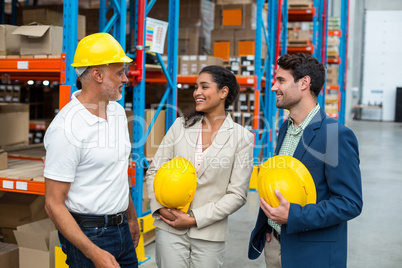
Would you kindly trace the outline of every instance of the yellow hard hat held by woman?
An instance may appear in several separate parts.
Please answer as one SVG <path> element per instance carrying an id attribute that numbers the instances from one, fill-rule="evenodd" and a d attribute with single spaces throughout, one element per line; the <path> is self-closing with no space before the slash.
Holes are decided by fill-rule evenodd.
<path id="1" fill-rule="evenodd" d="M 197 184 L 197 177 L 195 168 L 190 161 L 182 157 L 176 157 L 161 166 L 156 173 L 154 181 L 154 187 L 155 197 L 158 202 L 165 207 L 177 209 L 187 213 L 190 203 L 194 200 Z"/>

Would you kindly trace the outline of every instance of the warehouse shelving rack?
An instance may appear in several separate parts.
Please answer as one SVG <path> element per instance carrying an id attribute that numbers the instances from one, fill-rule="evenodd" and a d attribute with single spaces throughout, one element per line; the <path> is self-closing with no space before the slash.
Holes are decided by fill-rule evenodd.
<path id="1" fill-rule="evenodd" d="M 167 84 L 167 89 L 147 131 L 144 131 L 144 124 L 137 123 L 142 120 L 133 120 L 133 144 L 141 144 L 131 151 L 137 157 L 130 166 L 128 173 L 131 178 L 132 196 L 139 219 L 142 233 L 152 230 L 153 221 L 149 211 L 142 211 L 142 200 L 144 172 L 148 165 L 144 155 L 144 143 L 160 111 L 165 108 L 167 112 L 166 129 L 171 126 L 176 117 L 177 89 L 177 84 L 194 84 L 197 76 L 182 76 L 177 74 L 178 36 L 179 1 L 169 1 L 168 63 L 166 68 L 159 54 L 158 58 L 161 66 L 161 71 L 155 72 L 149 71 L 145 72 L 145 43 L 146 17 L 156 0 L 149 1 L 147 6 L 147 0 L 130 0 L 129 4 L 130 16 L 130 26 L 136 37 L 133 45 L 135 52 L 131 55 L 135 60 L 129 72 L 130 80 L 133 85 L 133 117 L 144 118 L 145 102 L 145 82 Z M 267 1 L 257 0 L 257 29 L 264 29 L 256 32 L 256 44 L 261 44 L 262 38 L 266 38 L 267 48 L 267 56 L 261 69 L 261 52 L 256 48 L 255 57 L 255 77 L 238 77 L 239 85 L 246 87 L 254 87 L 255 103 L 253 130 L 256 137 L 254 155 L 259 156 L 262 149 L 263 160 L 272 156 L 277 133 L 275 95 L 270 89 L 276 68 L 276 60 L 278 56 L 292 50 L 286 44 L 287 21 L 298 20 L 316 20 L 314 32 L 318 32 L 314 41 L 314 52 L 318 54 L 320 44 L 317 37 L 327 31 L 322 28 L 323 21 L 320 17 L 318 11 L 325 0 L 315 0 L 313 9 L 309 10 L 288 11 L 287 0 L 268 1 L 268 10 L 269 14 L 265 26 L 262 17 L 262 10 Z M 37 78 L 46 73 L 47 80 L 60 81 L 60 110 L 70 99 L 71 94 L 75 91 L 77 78 L 74 70 L 70 65 L 73 61 L 73 57 L 76 46 L 78 6 L 78 0 L 64 2 L 63 14 L 65 23 L 63 25 L 63 52 L 60 59 L 28 59 L 28 66 L 32 67 L 28 72 L 18 69 L 18 60 L 0 59 L 0 73 L 11 73 L 12 77 L 21 80 L 34 74 Z M 100 31 L 111 32 L 125 49 L 125 33 L 126 13 L 126 1 L 121 0 L 111 1 L 112 6 L 106 7 L 106 0 L 100 0 Z M 345 70 L 346 66 L 347 18 L 348 0 L 342 0 L 341 31 L 340 69 Z M 28 190 L 23 192 L 35 194 L 44 194 L 44 186 L 43 182 L 26 181 L 28 185 Z M 339 77 L 340 95 L 344 95 L 344 84 L 346 73 L 340 71 Z M 143 244 L 136 250 L 140 262 L 146 261 Z M 106 21 L 106 11 L 113 8 L 114 14 L 110 20 Z M 260 119 L 261 114 L 267 119 L 265 128 L 261 130 Z M 283 118 L 283 110 L 279 116 L 279 128 Z M 45 70 L 35 66 L 46 66 L 51 68 Z M 340 110 L 344 109 L 344 97 L 342 99 Z M 265 90 L 265 95 L 261 95 L 261 89 Z M 316 57 L 325 57 L 322 53 Z M 11 191 L 1 187 L 0 190 Z M 124 105 L 124 99 L 119 102 Z M 11 180 L 16 184 L 18 180 Z"/>
<path id="2" fill-rule="evenodd" d="M 321 62 L 325 62 L 326 48 L 326 23 L 327 15 L 326 0 L 315 0 L 311 9 L 303 10 L 288 10 L 288 0 L 268 1 L 268 14 L 267 25 L 268 33 L 265 32 L 262 20 L 262 10 L 266 1 L 261 0 L 257 0 L 257 29 L 262 28 L 266 39 L 267 47 L 267 57 L 263 68 L 258 68 L 261 64 L 261 51 L 256 50 L 255 54 L 256 58 L 255 63 L 255 99 L 260 101 L 256 105 L 253 128 L 256 138 L 256 145 L 254 151 L 254 156 L 259 156 L 262 149 L 262 159 L 255 158 L 254 164 L 265 160 L 273 155 L 277 132 L 283 121 L 283 110 L 279 110 L 277 120 L 277 110 L 275 102 L 275 93 L 271 92 L 270 88 L 273 82 L 274 75 L 277 68 L 276 61 L 280 54 L 301 52 L 310 53 L 317 57 Z M 287 38 L 287 21 L 313 21 L 313 43 L 304 47 L 288 47 L 286 42 Z M 261 78 L 265 76 L 265 81 L 271 81 L 265 84 L 265 92 L 264 99 L 260 97 L 261 85 L 260 87 Z M 266 125 L 264 128 L 268 131 L 260 131 L 259 121 L 261 111 Z M 261 30 L 256 31 L 256 44 L 261 44 Z M 319 95 L 318 101 L 323 108 L 325 91 Z"/>

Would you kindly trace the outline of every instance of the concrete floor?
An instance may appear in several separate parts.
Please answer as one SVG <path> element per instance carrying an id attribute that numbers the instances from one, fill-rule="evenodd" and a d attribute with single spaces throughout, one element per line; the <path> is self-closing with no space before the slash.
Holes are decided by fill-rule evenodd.
<path id="1" fill-rule="evenodd" d="M 373 267 L 390 268 L 402 267 L 402 166 L 402 123 L 384 122 L 352 121 L 347 124 L 355 133 L 358 139 L 360 153 L 364 203 L 362 215 L 349 222 L 348 259 L 348 268 L 369 268 Z M 265 267 L 264 256 L 252 261 L 247 258 L 247 254 L 249 237 L 257 216 L 258 208 L 258 193 L 249 191 L 248 202 L 239 211 L 230 216 L 229 222 L 230 232 L 225 259 L 224 267 L 231 268 L 254 267 L 261 268 Z M 145 246 L 145 254 L 151 258 L 139 266 L 142 268 L 152 268 L 156 267 L 154 255 L 155 251 L 155 243 Z"/>

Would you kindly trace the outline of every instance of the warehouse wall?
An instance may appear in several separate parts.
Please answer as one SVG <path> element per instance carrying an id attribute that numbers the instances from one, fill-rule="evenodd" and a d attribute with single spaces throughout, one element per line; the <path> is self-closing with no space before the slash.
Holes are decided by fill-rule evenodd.
<path id="1" fill-rule="evenodd" d="M 364 0 L 365 4 L 364 2 L 365 9 L 370 10 L 402 10 L 402 1 L 400 0 L 389 0 L 385 1 L 371 0 Z"/>
<path id="2" fill-rule="evenodd" d="M 348 64 L 348 77 L 346 89 L 347 89 L 346 114 L 346 120 L 351 120 L 351 115 L 352 107 L 357 104 L 361 97 L 362 93 L 362 79 L 363 55 L 364 36 L 365 14 L 365 10 L 402 10 L 402 0 L 389 0 L 385 1 L 371 0 L 349 0 L 350 4 L 349 23 Z M 340 16 L 340 0 L 331 0 L 329 4 L 329 16 Z"/>

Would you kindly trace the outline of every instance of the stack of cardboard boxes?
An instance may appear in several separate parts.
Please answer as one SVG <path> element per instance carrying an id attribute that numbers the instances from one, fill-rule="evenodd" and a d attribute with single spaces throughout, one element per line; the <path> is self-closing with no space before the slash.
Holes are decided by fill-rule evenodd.
<path id="1" fill-rule="evenodd" d="M 312 41 L 312 35 L 310 29 L 311 23 L 309 22 L 289 22 L 287 26 L 287 37 L 288 35 L 287 45 L 293 47 L 305 47 L 311 45 Z"/>
<path id="2" fill-rule="evenodd" d="M 179 47 L 178 55 L 210 55 L 210 33 L 214 26 L 213 21 L 214 5 L 213 1 L 203 0 L 180 0 L 179 35 L 178 43 Z M 168 22 L 169 16 L 169 0 L 158 0 L 149 12 L 148 17 Z M 165 44 L 165 54 L 167 51 L 167 41 Z"/>
<path id="3" fill-rule="evenodd" d="M 29 100 L 29 91 L 20 83 L 10 84 L 6 83 L 8 84 L 0 84 L 0 103 L 27 103 Z"/>
<path id="4" fill-rule="evenodd" d="M 325 109 L 328 114 L 333 115 L 337 117 L 339 101 L 339 90 L 331 89 L 327 91 L 325 97 Z M 327 83 L 326 81 L 327 86 L 338 86 L 339 65 L 332 64 L 327 66 L 327 72 Z"/>
<path id="5" fill-rule="evenodd" d="M 0 262 L 2 265 L 2 267 L 13 268 L 19 268 L 19 254 L 18 247 L 16 244 L 4 243 L 0 242 Z"/>
<path id="6" fill-rule="evenodd" d="M 213 1 L 203 0 L 185 0 L 180 2 L 179 32 L 178 49 L 178 74 L 185 75 L 197 75 L 202 68 L 207 65 L 222 65 L 222 60 L 218 58 L 206 55 L 210 55 L 211 39 L 211 31 L 214 26 L 214 18 L 213 16 L 215 5 Z M 148 17 L 164 21 L 168 21 L 169 0 L 158 0 L 150 11 Z M 168 42 L 165 42 L 165 46 L 164 53 L 167 53 L 167 48 Z"/>
<path id="7" fill-rule="evenodd" d="M 326 81 L 327 86 L 339 86 L 339 80 L 338 82 L 339 72 L 339 52 L 340 38 L 339 35 L 329 36 L 327 40 L 327 58 L 337 64 L 328 64 L 327 68 L 327 72 Z M 325 109 L 328 114 L 336 118 L 337 118 L 338 114 L 339 102 L 339 90 L 331 89 L 333 90 L 328 90 L 325 96 Z M 336 32 L 340 30 L 340 17 L 328 17 L 328 30 Z"/>
<path id="8" fill-rule="evenodd" d="M 10 104 L 0 103 L 0 121 L 2 126 L 0 129 L 0 147 L 12 145 L 17 144 L 28 144 L 29 112 L 29 108 L 27 104 L 22 104 L 18 103 L 14 104 Z"/>
<path id="9" fill-rule="evenodd" d="M 229 106 L 228 110 L 231 114 L 234 121 L 239 124 L 243 126 L 247 129 L 251 131 L 252 129 L 253 118 L 254 106 L 254 92 L 250 90 L 251 91 L 242 91 L 239 95 L 239 97 L 237 101 L 235 101 L 233 105 Z"/>
<path id="10" fill-rule="evenodd" d="M 336 61 L 338 60 L 339 54 L 340 37 L 338 36 L 329 36 L 327 42 L 327 51 L 328 59 L 332 59 Z M 328 30 L 331 31 L 340 31 L 340 17 L 329 17 L 328 20 Z"/>
<path id="11" fill-rule="evenodd" d="M 37 9 L 22 9 L 22 26 L 4 25 L 0 25 L 0 57 L 5 58 L 17 58 L 21 57 L 26 58 L 38 58 L 59 57 L 62 51 L 63 31 L 63 14 L 49 9 L 41 8 Z M 85 37 L 86 32 L 85 21 L 85 16 L 79 15 L 78 20 L 77 39 L 79 40 Z"/>
<path id="12" fill-rule="evenodd" d="M 251 0 L 245 1 L 219 1 L 215 8 L 215 27 L 211 34 L 211 55 L 221 58 L 227 63 L 231 63 L 231 58 L 244 56 L 255 55 L 255 48 L 261 49 L 262 53 L 262 57 L 266 57 L 266 48 L 265 39 L 262 37 L 262 46 L 257 45 L 255 44 L 256 26 L 256 2 Z M 241 64 L 239 67 L 235 64 L 232 71 L 235 72 L 241 70 Z M 263 21 L 266 21 L 266 9 L 263 12 Z M 228 68 L 231 68 L 232 64 L 227 64 Z M 253 71 L 249 70 L 247 71 L 253 74 Z"/>
<path id="13" fill-rule="evenodd" d="M 202 55 L 181 55 L 183 56 L 179 56 L 179 68 L 178 73 L 182 75 L 198 75 L 202 68 L 209 65 L 217 65 L 222 66 L 223 64 L 223 59 L 212 56 Z"/>

